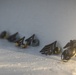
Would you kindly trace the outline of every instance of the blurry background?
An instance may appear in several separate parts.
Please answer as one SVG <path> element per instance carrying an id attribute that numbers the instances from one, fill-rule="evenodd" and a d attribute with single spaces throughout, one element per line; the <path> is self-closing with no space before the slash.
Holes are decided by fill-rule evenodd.
<path id="1" fill-rule="evenodd" d="M 27 38 L 33 34 L 34 32 L 40 40 L 41 45 L 39 46 L 43 46 L 45 45 L 53 42 L 53 41 L 57 40 L 62 47 L 70 40 L 72 39 L 76 39 L 76 0 L 0 0 L 0 32 L 4 30 L 8 31 L 12 34 L 18 31 L 20 34 L 20 36 L 25 36 Z"/>

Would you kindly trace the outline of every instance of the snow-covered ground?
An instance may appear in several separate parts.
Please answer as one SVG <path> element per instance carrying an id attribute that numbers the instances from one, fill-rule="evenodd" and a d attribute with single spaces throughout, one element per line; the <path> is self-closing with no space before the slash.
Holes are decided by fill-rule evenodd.
<path id="1" fill-rule="evenodd" d="M 59 56 L 53 55 L 49 56 L 43 55 L 40 53 L 38 52 L 43 48 L 41 47 L 29 47 L 26 49 L 21 49 L 17 47 L 15 47 L 14 43 L 11 43 L 6 40 L 4 40 L 0 39 L 0 75 L 76 75 L 76 58 L 72 58 L 70 61 L 66 62 L 67 63 L 61 61 L 61 58 L 59 54 Z"/>

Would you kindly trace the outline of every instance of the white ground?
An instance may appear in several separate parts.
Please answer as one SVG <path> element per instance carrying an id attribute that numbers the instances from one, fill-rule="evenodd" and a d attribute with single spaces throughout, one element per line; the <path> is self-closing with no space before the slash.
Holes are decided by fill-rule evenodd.
<path id="1" fill-rule="evenodd" d="M 41 47 L 29 47 L 26 49 L 21 49 L 14 46 L 14 43 L 11 43 L 6 40 L 0 40 L 0 75 L 76 75 L 76 58 L 73 58 L 69 61 L 65 63 L 61 61 L 61 58 L 62 57 L 53 55 L 49 56 L 43 55 L 40 53 L 38 52 L 43 48 Z"/>

